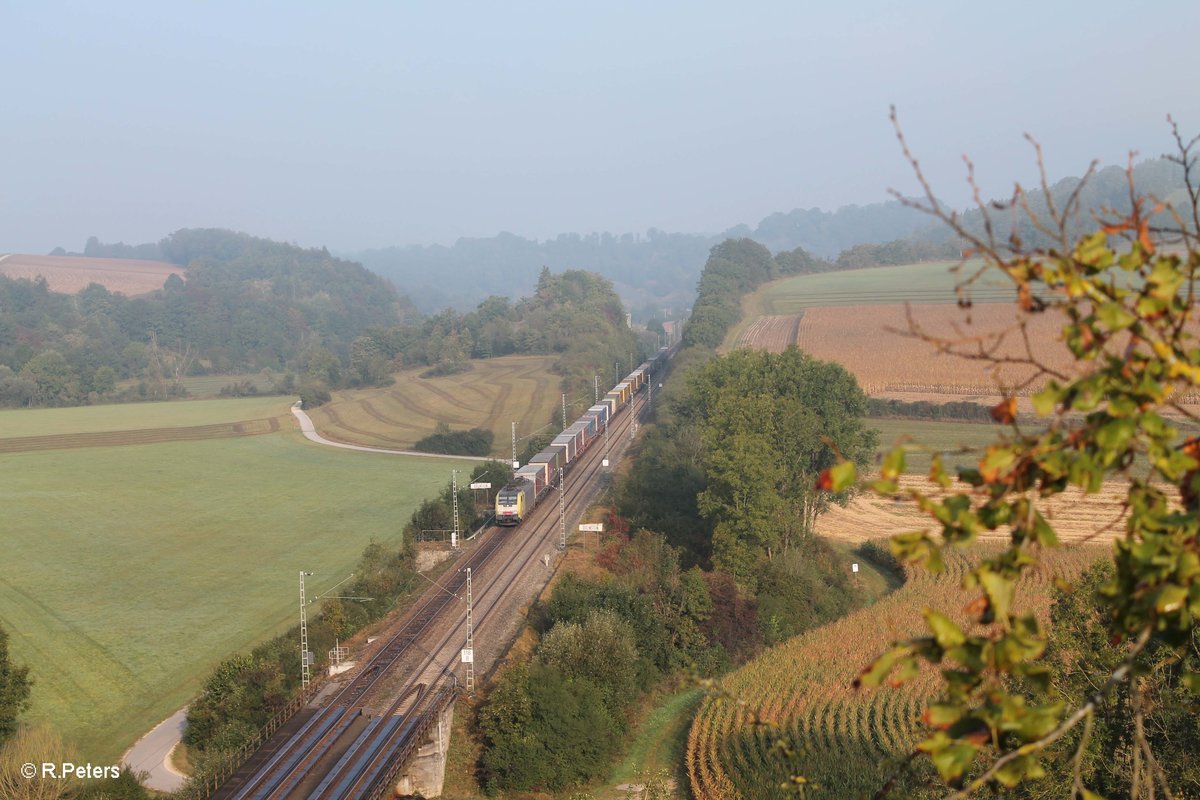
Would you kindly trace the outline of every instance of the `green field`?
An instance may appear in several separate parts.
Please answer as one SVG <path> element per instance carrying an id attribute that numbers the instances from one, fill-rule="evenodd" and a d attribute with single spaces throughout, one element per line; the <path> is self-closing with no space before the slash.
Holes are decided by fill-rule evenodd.
<path id="1" fill-rule="evenodd" d="M 722 347 L 732 347 L 748 327 L 762 315 L 801 315 L 804 309 L 823 306 L 914 304 L 943 304 L 956 302 L 955 285 L 970 276 L 982 266 L 982 261 L 971 260 L 955 273 L 951 271 L 959 262 L 945 261 L 806 274 L 772 281 L 742 299 L 742 319 L 727 334 Z M 970 296 L 976 302 L 1008 302 L 1014 299 L 1010 281 L 1002 275 L 988 272 L 971 287 Z"/>
<path id="2" fill-rule="evenodd" d="M 14 659 L 29 665 L 35 683 L 29 719 L 52 721 L 96 764 L 111 761 L 143 733 L 187 702 L 215 663 L 294 624 L 298 570 L 316 571 L 308 586 L 314 596 L 345 577 L 370 539 L 395 543 L 413 507 L 448 480 L 451 467 L 439 461 L 344 451 L 306 443 L 290 426 L 275 434 L 217 440 L 18 453 L 0 457 L 0 507 L 4 507 L 4 557 L 0 562 L 0 620 L 9 632 Z M 203 418 L 280 413 L 280 398 L 3 413 L 10 432 L 17 414 L 29 414 L 41 431 L 122 424 L 114 415 L 127 414 L 139 424 L 190 424 Z"/>
<path id="3" fill-rule="evenodd" d="M 941 421 L 920 421 L 870 418 L 867 425 L 880 431 L 880 450 L 885 453 L 899 442 L 908 446 L 907 461 L 908 471 L 925 471 L 929 468 L 933 451 L 943 453 L 946 466 L 972 464 L 978 460 L 978 454 L 986 445 L 995 441 L 1002 432 L 1009 430 L 1000 426 L 982 423 Z M 976 454 L 962 453 L 963 448 L 971 448 Z"/>
<path id="4" fill-rule="evenodd" d="M 959 262 L 943 261 L 884 267 L 877 267 L 802 275 L 775 281 L 763 287 L 751 297 L 763 314 L 795 314 L 808 307 L 849 305 L 909 303 L 951 303 L 956 301 L 954 286 L 983 266 L 979 261 L 970 261 L 958 272 L 950 272 Z M 1012 301 L 1014 296 L 1010 281 L 1003 275 L 988 272 L 971 288 L 970 295 L 978 302 Z"/>
<path id="5" fill-rule="evenodd" d="M 555 359 L 551 356 L 507 356 L 501 358 L 471 361 L 471 370 L 452 375 L 422 379 L 425 367 L 398 372 L 394 386 L 334 392 L 333 401 L 308 412 L 320 434 L 330 439 L 371 446 L 406 449 L 433 432 L 438 422 L 446 422 L 454 431 L 478 427 L 494 432 L 494 455 L 506 454 L 510 447 L 512 422 L 516 422 L 519 438 L 546 427 L 560 405 L 560 377 L 550 371 Z M 568 410 L 568 419 L 574 419 L 594 400 L 589 392 L 585 403 Z"/>
<path id="6" fill-rule="evenodd" d="M 135 403 L 59 408 L 11 409 L 0 410 L 0 438 L 120 431 L 193 426 L 290 416 L 289 408 L 294 399 L 280 396 L 252 398 Z"/>

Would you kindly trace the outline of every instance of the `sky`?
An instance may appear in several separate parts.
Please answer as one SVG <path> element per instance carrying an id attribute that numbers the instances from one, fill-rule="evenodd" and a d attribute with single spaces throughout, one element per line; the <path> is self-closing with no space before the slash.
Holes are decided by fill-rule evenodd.
<path id="1" fill-rule="evenodd" d="M 0 253 L 82 249 L 87 236 L 130 243 L 154 241 L 182 227 L 220 227 L 342 252 L 391 245 L 443 243 L 506 231 L 541 240 L 565 232 L 718 232 L 783 210 L 881 202 L 890 187 L 909 194 L 918 188 L 897 146 L 887 111 L 894 103 L 908 138 L 939 195 L 960 206 L 968 201 L 961 156 L 970 154 L 986 194 L 1006 195 L 1014 182 L 1031 183 L 1037 174 L 1026 131 L 1042 142 L 1052 178 L 1081 174 L 1091 159 L 1124 164 L 1131 150 L 1150 158 L 1170 149 L 1169 112 L 1189 135 L 1200 132 L 1200 4 L 1194 0 L 982 3 L 909 2 L 517 2 L 57 2 L 0 0 Z"/>

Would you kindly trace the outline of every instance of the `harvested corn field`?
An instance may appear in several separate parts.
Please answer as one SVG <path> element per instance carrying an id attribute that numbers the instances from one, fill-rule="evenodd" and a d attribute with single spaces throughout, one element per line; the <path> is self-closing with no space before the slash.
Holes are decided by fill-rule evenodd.
<path id="1" fill-rule="evenodd" d="M 935 346 L 909 334 L 909 315 L 924 333 L 942 339 L 971 341 L 955 348 L 977 353 L 980 346 L 991 348 L 998 357 L 1024 357 L 1025 343 L 1015 326 L 1016 308 L 1009 303 L 978 304 L 968 311 L 949 304 L 921 305 L 870 305 L 812 308 L 806 311 L 799 327 L 798 346 L 817 358 L 838 362 L 853 373 L 865 391 L 870 395 L 916 394 L 993 396 L 1000 394 L 1000 387 L 1017 385 L 1033 374 L 1030 367 L 1019 365 L 992 366 L 986 362 L 938 352 Z M 1041 361 L 1066 374 L 1076 368 L 1071 354 L 1059 340 L 1063 320 L 1057 313 L 1029 316 L 1026 330 L 1033 351 Z M 1022 389 L 1024 396 L 1033 393 L 1037 387 Z"/>
<path id="2" fill-rule="evenodd" d="M 740 334 L 735 344 L 735 348 L 748 348 L 765 350 L 772 353 L 781 353 L 790 345 L 797 342 L 803 314 L 791 315 L 770 315 L 759 317 L 744 330 Z"/>

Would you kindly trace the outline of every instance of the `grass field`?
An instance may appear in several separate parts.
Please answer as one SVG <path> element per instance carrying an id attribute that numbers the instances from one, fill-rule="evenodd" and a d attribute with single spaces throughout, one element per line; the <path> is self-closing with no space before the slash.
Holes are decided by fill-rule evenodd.
<path id="1" fill-rule="evenodd" d="M 958 262 L 943 261 L 800 275 L 771 282 L 744 298 L 742 304 L 742 319 L 725 338 L 725 347 L 734 346 L 759 317 L 799 315 L 812 308 L 852 305 L 931 304 L 955 303 L 955 283 L 978 269 L 982 262 L 970 261 L 957 274 L 950 271 Z M 1014 295 L 1005 277 L 989 274 L 974 285 L 970 293 L 975 302 L 1011 302 Z"/>
<path id="2" fill-rule="evenodd" d="M 308 444 L 289 426 L 277 434 L 220 440 L 21 453 L 0 458 L 0 505 L 4 510 L 4 557 L 0 562 L 0 619 L 10 634 L 14 659 L 29 665 L 35 682 L 30 719 L 53 721 L 95 763 L 108 763 L 144 732 L 188 701 L 214 663 L 294 624 L 297 570 L 313 570 L 309 593 L 318 594 L 349 574 L 368 541 L 395 542 L 412 508 L 449 479 L 449 468 L 435 461 L 343 451 Z M 76 414 L 96 413 L 95 426 L 121 424 L 105 414 L 151 415 L 157 422 L 279 412 L 277 399 L 185 403 L 56 410 L 36 417 L 43 430 L 80 428 Z"/>
<path id="3" fill-rule="evenodd" d="M 277 417 L 291 418 L 289 408 L 294 399 L 276 396 L 251 398 L 116 404 L 64 408 L 10 409 L 0 410 L 0 438 L 106 432 L 175 427 L 185 427 Z"/>
<path id="4" fill-rule="evenodd" d="M 494 455 L 510 452 L 511 423 L 516 421 L 518 438 L 544 428 L 560 405 L 559 377 L 549 370 L 555 359 L 550 356 L 512 356 L 471 362 L 473 369 L 459 374 L 430 378 L 419 377 L 426 367 L 398 372 L 395 385 L 389 387 L 335 392 L 333 401 L 308 412 L 319 432 L 328 438 L 356 444 L 404 449 L 433 432 L 438 422 L 444 421 L 454 430 L 480 427 L 495 433 Z M 568 419 L 575 419 L 586 406 L 568 409 Z M 592 405 L 590 393 L 585 402 Z"/>
<path id="5" fill-rule="evenodd" d="M 972 260 L 956 273 L 951 271 L 959 263 L 951 261 L 930 262 L 819 273 L 790 277 L 767 284 L 750 297 L 763 314 L 793 314 L 807 308 L 826 306 L 903 303 L 908 302 L 920 304 L 956 302 L 955 285 L 983 266 L 981 261 Z M 1010 281 L 1001 274 L 986 274 L 970 289 L 970 296 L 977 302 L 1011 301 L 1014 296 Z"/>
<path id="6" fill-rule="evenodd" d="M 995 440 L 1004 429 L 999 426 L 981 423 L 870 418 L 866 421 L 868 426 L 879 430 L 880 450 L 885 453 L 898 443 L 913 446 L 906 456 L 908 471 L 921 472 L 927 471 L 931 463 L 932 453 L 942 453 L 946 467 L 958 464 L 965 465 L 977 461 L 984 447 Z M 963 453 L 964 448 L 968 448 L 973 452 Z"/>

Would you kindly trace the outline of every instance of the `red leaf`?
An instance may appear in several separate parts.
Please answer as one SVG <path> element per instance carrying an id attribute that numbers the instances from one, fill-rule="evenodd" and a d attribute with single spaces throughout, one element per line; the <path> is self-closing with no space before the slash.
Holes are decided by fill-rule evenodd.
<path id="1" fill-rule="evenodd" d="M 995 406 L 990 409 L 990 415 L 997 423 L 1004 424 L 1010 424 L 1014 422 L 1016 418 L 1017 402 L 1015 397 L 1010 397 L 1003 400 Z"/>

